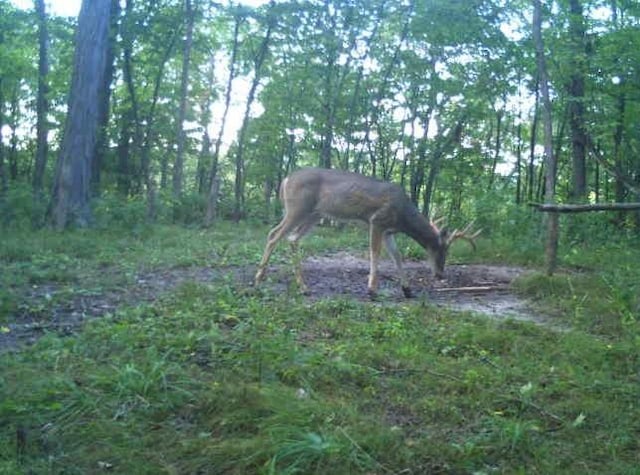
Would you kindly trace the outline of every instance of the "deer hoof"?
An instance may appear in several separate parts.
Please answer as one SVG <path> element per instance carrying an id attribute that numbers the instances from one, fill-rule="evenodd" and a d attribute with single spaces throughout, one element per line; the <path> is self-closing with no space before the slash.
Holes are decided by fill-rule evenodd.
<path id="1" fill-rule="evenodd" d="M 402 291 L 404 295 L 405 298 L 412 298 L 413 296 L 413 294 L 409 286 L 402 286 Z"/>

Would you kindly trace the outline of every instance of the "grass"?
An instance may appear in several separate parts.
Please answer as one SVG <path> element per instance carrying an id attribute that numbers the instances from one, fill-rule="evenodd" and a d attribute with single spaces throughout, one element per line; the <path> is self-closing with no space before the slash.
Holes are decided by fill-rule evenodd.
<path id="1" fill-rule="evenodd" d="M 309 302 L 294 294 L 274 294 L 264 289 L 247 289 L 229 278 L 209 284 L 186 282 L 148 303 L 131 302 L 100 319 L 88 322 L 80 333 L 64 338 L 49 334 L 24 351 L 0 355 L 0 473 L 245 474 L 539 473 L 543 474 L 638 473 L 640 416 L 637 411 L 640 334 L 637 321 L 639 297 L 625 285 L 639 280 L 638 253 L 628 246 L 612 245 L 577 254 L 563 250 L 567 270 L 549 278 L 540 272 L 518 282 L 517 288 L 574 330 L 562 332 L 515 321 L 497 322 L 481 316 L 447 311 L 416 300 L 401 304 L 363 303 L 343 298 Z M 35 286 L 53 285 L 97 294 L 130 282 L 136 271 L 159 272 L 170 267 L 254 265 L 261 253 L 266 227 L 224 225 L 212 231 L 157 226 L 141 232 L 106 231 L 12 234 L 0 245 L 1 279 L 5 322 Z M 364 254 L 367 244 L 362 232 L 322 230 L 304 243 L 308 253 L 347 248 Z M 492 247 L 481 240 L 477 260 L 518 262 L 518 248 Z M 462 246 L 454 250 L 453 261 L 465 261 L 467 250 Z M 286 252 L 276 252 L 275 260 L 286 259 Z"/>

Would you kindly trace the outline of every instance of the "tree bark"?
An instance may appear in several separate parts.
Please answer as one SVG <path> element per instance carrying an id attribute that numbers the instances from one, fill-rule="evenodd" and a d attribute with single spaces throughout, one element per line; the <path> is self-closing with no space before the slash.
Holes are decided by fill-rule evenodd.
<path id="1" fill-rule="evenodd" d="M 90 198 L 90 185 L 98 135 L 101 102 L 108 66 L 109 36 L 112 0 L 84 0 L 80 11 L 75 41 L 74 63 L 72 76 L 68 110 L 60 153 L 58 157 L 55 185 L 53 192 L 52 221 L 56 229 L 62 229 L 72 223 L 85 228 L 91 221 Z"/>
<path id="2" fill-rule="evenodd" d="M 516 205 L 520 205 L 522 201 L 522 135 L 522 131 L 521 112 L 519 109 L 518 116 L 518 124 L 516 128 L 517 145 L 516 148 L 516 165 L 515 169 L 516 177 L 516 197 L 515 201 Z"/>
<path id="3" fill-rule="evenodd" d="M 241 24 L 243 20 L 243 16 L 238 13 L 234 18 L 234 25 L 233 42 L 230 61 L 229 70 L 225 94 L 225 102 L 223 114 L 219 131 L 216 140 L 212 157 L 211 165 L 208 182 L 209 189 L 208 193 L 207 208 L 204 221 L 204 225 L 207 227 L 211 226 L 216 216 L 218 195 L 220 187 L 220 180 L 217 179 L 219 156 L 227 120 L 228 112 L 230 108 L 233 82 L 237 74 L 236 69 L 236 65 L 239 42 L 239 32 Z"/>
<path id="4" fill-rule="evenodd" d="M 186 35 L 183 47 L 182 70 L 181 78 L 180 97 L 178 116 L 177 141 L 177 147 L 176 158 L 173 170 L 173 197 L 179 199 L 182 195 L 184 183 L 184 154 L 185 150 L 186 134 L 184 130 L 184 123 L 186 116 L 186 108 L 188 88 L 190 62 L 193 37 L 193 30 L 195 18 L 192 7 L 191 0 L 185 0 Z"/>
<path id="5" fill-rule="evenodd" d="M 529 161 L 527 169 L 527 192 L 528 200 L 532 201 L 534 197 L 535 181 L 535 146 L 537 142 L 537 134 L 539 118 L 539 102 L 540 90 L 539 77 L 536 77 L 535 82 L 535 91 L 534 113 L 531 128 L 529 148 Z"/>
<path id="6" fill-rule="evenodd" d="M 234 209 L 234 219 L 238 220 L 244 217 L 245 208 L 244 181 L 245 168 L 244 159 L 244 150 L 246 139 L 246 135 L 249 119 L 250 112 L 255 96 L 256 91 L 261 79 L 262 69 L 269 47 L 273 24 L 270 10 L 267 13 L 267 30 L 259 49 L 254 59 L 254 77 L 249 91 L 242 124 L 239 132 L 238 145 L 236 153 L 235 168 L 235 179 L 234 194 L 235 198 Z M 274 5 L 272 1 L 270 5 Z"/>
<path id="7" fill-rule="evenodd" d="M 179 34 L 179 30 L 177 27 L 171 36 L 166 49 L 164 53 L 155 76 L 151 103 L 148 114 L 145 120 L 145 125 L 144 136 L 141 147 L 141 165 L 142 173 L 145 184 L 147 204 L 147 220 L 151 222 L 155 221 L 157 209 L 156 196 L 156 182 L 154 176 L 150 153 L 154 141 L 155 125 L 155 111 L 159 98 L 160 88 L 164 74 L 164 70 L 170 58 Z"/>
<path id="8" fill-rule="evenodd" d="M 6 194 L 8 187 L 8 182 L 5 161 L 5 149 L 3 141 L 2 132 L 4 124 L 4 107 L 3 82 L 2 76 L 0 78 L 0 200 L 3 199 Z M 3 41 L 3 34 L 0 30 L 0 45 Z"/>
<path id="9" fill-rule="evenodd" d="M 537 73 L 539 78 L 543 117 L 545 160 L 546 164 L 545 185 L 545 204 L 554 204 L 557 166 L 553 148 L 552 127 L 552 109 L 549 94 L 547 70 L 541 29 L 542 17 L 540 0 L 533 0 L 534 9 L 532 30 L 536 54 Z M 549 275 L 553 274 L 557 267 L 558 231 L 558 216 L 555 212 L 548 216 L 547 229 L 546 256 L 547 271 Z"/>
<path id="10" fill-rule="evenodd" d="M 488 191 L 492 191 L 495 180 L 497 165 L 500 155 L 501 150 L 502 132 L 502 121 L 504 114 L 504 110 L 498 110 L 496 113 L 496 128 L 495 147 L 492 162 L 491 173 L 489 179 L 489 184 Z"/>
<path id="11" fill-rule="evenodd" d="M 47 98 L 48 90 L 48 84 L 49 62 L 48 57 L 49 39 L 45 6 L 44 0 L 34 0 L 38 24 L 39 55 L 38 62 L 38 87 L 36 103 L 36 145 L 35 164 L 32 184 L 34 200 L 38 202 L 42 200 L 44 177 L 46 167 L 48 151 L 48 123 L 47 116 L 49 107 Z"/>
<path id="12" fill-rule="evenodd" d="M 466 117 L 462 116 L 450 131 L 448 135 L 443 139 L 441 143 L 437 145 L 432 155 L 423 197 L 423 214 L 428 217 L 433 194 L 435 187 L 435 182 L 440 170 L 441 161 L 443 156 L 456 144 L 460 143 L 463 127 Z"/>
<path id="13" fill-rule="evenodd" d="M 640 203 L 607 203 L 585 204 L 542 204 L 532 203 L 529 205 L 542 212 L 563 213 L 574 213 L 598 211 L 625 211 L 640 210 Z"/>
<path id="14" fill-rule="evenodd" d="M 581 0 L 569 0 L 569 33 L 573 51 L 570 57 L 570 66 L 571 74 L 568 88 L 569 98 L 569 118 L 572 142 L 573 182 L 572 197 L 576 200 L 581 201 L 585 199 L 587 183 L 586 176 L 586 153 L 587 141 L 585 127 L 585 114 L 584 110 L 585 92 L 585 66 L 586 60 L 585 37 L 585 27 Z"/>
<path id="15" fill-rule="evenodd" d="M 198 159 L 196 171 L 196 184 L 198 192 L 202 196 L 207 188 L 208 162 L 211 152 L 211 138 L 208 130 L 211 122 L 211 108 L 213 95 L 213 91 L 215 86 L 215 77 L 216 59 L 214 54 L 212 54 L 209 61 L 209 69 L 207 73 L 207 80 L 206 89 L 200 105 L 201 111 L 201 116 L 200 120 L 202 129 L 202 144 Z"/>
<path id="16" fill-rule="evenodd" d="M 11 113 L 10 124 L 9 124 L 11 131 L 9 157 L 9 177 L 14 183 L 18 177 L 18 150 L 17 152 L 18 136 L 17 132 L 20 114 L 19 87 L 19 83 L 16 81 L 12 96 L 10 109 Z"/>
<path id="17" fill-rule="evenodd" d="M 129 103 L 122 114 L 120 131 L 117 149 L 117 162 L 116 181 L 119 192 L 124 196 L 128 195 L 132 188 L 131 157 L 133 152 L 140 146 L 141 136 L 138 100 L 133 78 L 134 74 L 134 65 L 132 59 L 133 52 L 134 34 L 132 29 L 134 0 L 127 0 L 125 6 L 125 13 L 121 29 L 122 45 L 122 72 L 124 84 L 127 90 Z"/>
<path id="18" fill-rule="evenodd" d="M 103 79 L 104 84 L 101 89 L 99 101 L 99 115 L 96 148 L 94 155 L 94 162 L 92 166 L 92 173 L 91 190 L 94 196 L 98 196 L 100 192 L 101 171 L 103 164 L 104 158 L 108 149 L 108 144 L 107 129 L 109 121 L 109 115 L 111 90 L 110 86 L 113 80 L 114 72 L 115 46 L 120 9 L 119 0 L 111 0 L 109 38 L 107 56 L 106 72 Z"/>

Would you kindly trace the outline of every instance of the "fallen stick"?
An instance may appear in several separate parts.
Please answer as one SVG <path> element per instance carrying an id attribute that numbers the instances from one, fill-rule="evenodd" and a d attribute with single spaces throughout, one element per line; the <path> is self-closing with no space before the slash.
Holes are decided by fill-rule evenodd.
<path id="1" fill-rule="evenodd" d="M 486 292 L 496 290 L 507 290 L 508 287 L 504 286 L 470 286 L 466 287 L 451 287 L 437 288 L 433 290 L 436 292 Z"/>

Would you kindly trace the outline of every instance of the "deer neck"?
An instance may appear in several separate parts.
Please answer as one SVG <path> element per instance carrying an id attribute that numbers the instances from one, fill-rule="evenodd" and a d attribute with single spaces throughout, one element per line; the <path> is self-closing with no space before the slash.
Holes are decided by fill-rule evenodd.
<path id="1" fill-rule="evenodd" d="M 437 230 L 429 221 L 429 220 L 416 210 L 414 210 L 405 216 L 400 231 L 406 234 L 418 243 L 425 249 L 429 251 L 435 251 L 441 247 L 441 243 L 440 236 Z"/>

